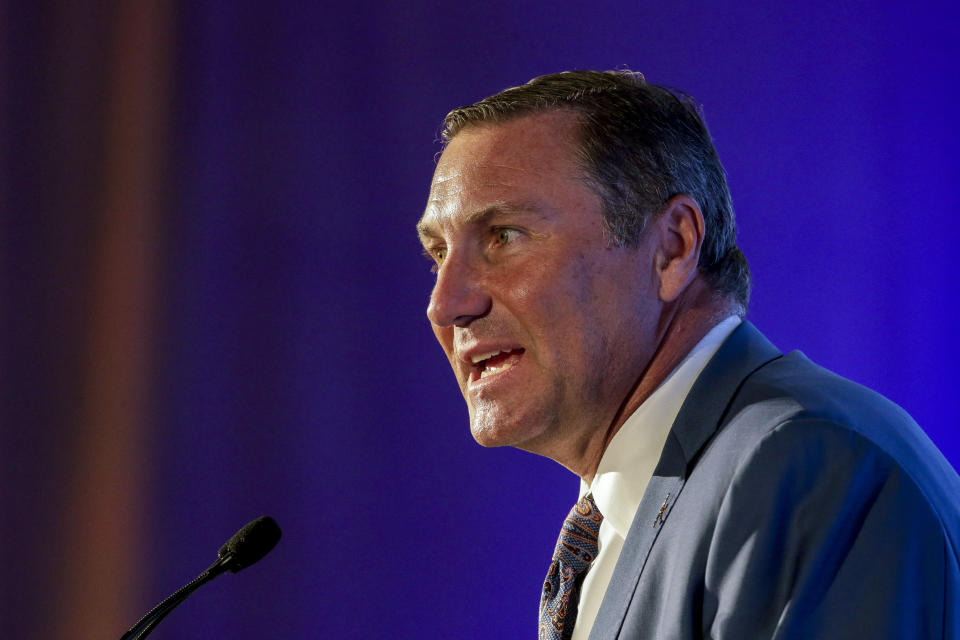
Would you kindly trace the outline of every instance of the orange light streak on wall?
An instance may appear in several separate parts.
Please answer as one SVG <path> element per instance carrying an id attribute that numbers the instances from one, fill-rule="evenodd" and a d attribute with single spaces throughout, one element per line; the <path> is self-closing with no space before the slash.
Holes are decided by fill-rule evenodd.
<path id="1" fill-rule="evenodd" d="M 146 507 L 151 477 L 151 376 L 160 220 L 163 214 L 166 128 L 168 123 L 172 17 L 169 3 L 162 1 L 132 2 L 117 1 L 113 10 L 113 34 L 109 57 L 109 83 L 103 141 L 100 203 L 87 308 L 87 325 L 77 445 L 67 503 L 69 530 L 63 533 L 65 557 L 49 638 L 118 638 L 144 611 L 144 569 L 139 562 L 149 551 Z"/>

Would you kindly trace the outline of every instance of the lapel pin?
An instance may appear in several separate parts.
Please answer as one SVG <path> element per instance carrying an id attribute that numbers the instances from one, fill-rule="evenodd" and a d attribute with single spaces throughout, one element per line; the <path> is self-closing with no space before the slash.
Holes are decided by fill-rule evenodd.
<path id="1" fill-rule="evenodd" d="M 656 517 L 652 526 L 657 528 L 658 524 L 663 524 L 664 520 L 665 520 L 664 516 L 668 503 L 671 494 L 668 493 L 662 504 Z"/>

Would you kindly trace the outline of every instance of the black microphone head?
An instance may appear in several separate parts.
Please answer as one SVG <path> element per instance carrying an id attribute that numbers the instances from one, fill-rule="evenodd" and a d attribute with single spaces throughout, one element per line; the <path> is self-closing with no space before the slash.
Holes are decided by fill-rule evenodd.
<path id="1" fill-rule="evenodd" d="M 235 573 L 242 569 L 255 563 L 267 554 L 277 543 L 281 536 L 281 530 L 275 521 L 269 516 L 261 516 L 243 527 L 222 546 L 218 552 L 218 557 L 226 562 L 227 568 Z"/>

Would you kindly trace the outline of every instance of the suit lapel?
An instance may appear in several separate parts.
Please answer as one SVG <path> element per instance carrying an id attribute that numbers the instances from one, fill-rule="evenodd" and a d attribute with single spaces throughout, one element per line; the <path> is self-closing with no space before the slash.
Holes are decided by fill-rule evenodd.
<path id="1" fill-rule="evenodd" d="M 652 547 L 663 524 L 680 494 L 698 453 L 720 426 L 730 403 L 743 381 L 752 373 L 781 354 L 765 337 L 748 322 L 743 322 L 726 340 L 701 373 L 684 402 L 672 427 L 655 471 L 640 503 L 589 637 L 593 640 L 615 638 L 618 634 Z"/>
<path id="2" fill-rule="evenodd" d="M 651 548 L 669 512 L 682 489 L 685 479 L 681 473 L 663 473 L 661 468 L 665 466 L 665 458 L 672 459 L 678 472 L 683 462 L 679 444 L 672 434 L 668 438 L 658 468 L 658 472 L 653 475 L 646 489 L 612 575 L 588 640 L 616 638 Z"/>
<path id="3" fill-rule="evenodd" d="M 718 429 L 735 394 L 746 378 L 759 368 L 782 355 L 751 323 L 744 322 L 733 331 L 701 373 L 684 402 L 671 430 L 676 436 L 683 451 L 683 456 L 689 465 L 703 446 Z"/>

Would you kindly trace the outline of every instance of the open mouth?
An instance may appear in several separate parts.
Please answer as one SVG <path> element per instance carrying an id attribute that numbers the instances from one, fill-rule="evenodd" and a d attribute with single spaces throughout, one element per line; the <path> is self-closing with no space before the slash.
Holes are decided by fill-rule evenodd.
<path id="1" fill-rule="evenodd" d="M 489 353 L 481 354 L 472 357 L 473 368 L 471 377 L 471 381 L 475 381 L 481 379 L 506 371 L 515 365 L 520 359 L 524 352 L 523 347 L 506 351 L 494 351 Z"/>

